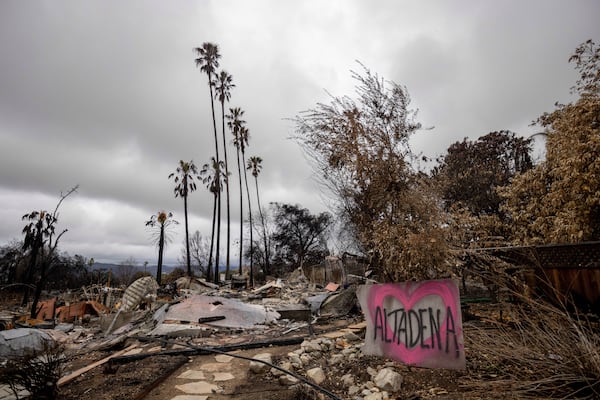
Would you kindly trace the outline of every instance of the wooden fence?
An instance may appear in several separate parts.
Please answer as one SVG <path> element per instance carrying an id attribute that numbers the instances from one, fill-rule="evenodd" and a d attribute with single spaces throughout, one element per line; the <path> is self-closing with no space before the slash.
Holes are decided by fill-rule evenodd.
<path id="1" fill-rule="evenodd" d="M 501 247 L 482 249 L 481 250 L 523 267 L 523 273 L 525 280 L 532 289 L 542 293 L 551 298 L 562 301 L 567 300 L 572 301 L 580 307 L 589 308 L 593 311 L 600 312 L 600 242 L 586 242 L 573 244 L 560 244 L 524 247 Z"/>

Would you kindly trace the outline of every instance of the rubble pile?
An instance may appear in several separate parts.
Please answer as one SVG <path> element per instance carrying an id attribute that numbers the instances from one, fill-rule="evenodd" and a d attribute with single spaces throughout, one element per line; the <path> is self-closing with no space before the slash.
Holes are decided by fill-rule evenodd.
<path id="1" fill-rule="evenodd" d="M 343 393 L 345 398 L 357 400 L 382 400 L 394 398 L 394 394 L 400 390 L 403 380 L 402 376 L 397 370 L 397 363 L 389 362 L 371 363 L 374 367 L 367 367 L 365 371 L 356 371 L 356 367 L 365 356 L 361 352 L 362 338 L 354 332 L 362 331 L 363 325 L 358 325 L 354 328 L 350 327 L 319 338 L 304 341 L 297 350 L 292 351 L 275 363 L 283 370 L 291 371 L 308 378 L 317 385 L 323 384 L 329 379 L 328 386 L 334 386 L 337 392 Z M 277 379 L 281 385 L 292 386 L 301 384 L 296 378 L 274 367 L 267 371 L 262 364 L 256 364 L 254 370 L 251 364 L 250 371 L 259 374 L 264 374 L 266 379 Z M 269 353 L 263 353 L 260 357 L 269 359 Z"/>
<path id="2" fill-rule="evenodd" d="M 235 346 L 243 349 L 255 343 L 265 345 L 302 345 L 285 359 L 277 361 L 281 368 L 298 373 L 319 385 L 331 377 L 344 376 L 339 382 L 345 385 L 343 391 L 354 398 L 383 399 L 396 390 L 398 379 L 391 384 L 392 378 L 378 378 L 378 369 L 369 380 L 362 380 L 348 372 L 340 373 L 362 356 L 360 335 L 365 326 L 329 333 L 328 337 L 315 338 L 314 325 L 338 320 L 353 314 L 359 315 L 355 286 L 332 283 L 323 287 L 310 282 L 302 274 L 295 273 L 287 280 L 275 279 L 253 290 L 237 287 L 233 284 L 221 286 L 196 278 L 182 277 L 171 288 L 159 287 L 153 277 L 140 278 L 125 289 L 93 287 L 83 288 L 79 296 L 73 293 L 57 294 L 41 302 L 37 319 L 24 318 L 18 309 L 2 313 L 3 329 L 0 339 L 6 350 L 16 354 L 35 344 L 31 341 L 37 337 L 60 342 L 70 354 L 83 354 L 95 351 L 113 350 L 117 352 L 94 363 L 93 367 L 106 363 L 134 361 L 146 357 L 176 352 L 184 355 L 203 354 L 196 351 L 189 352 L 175 343 L 184 342 L 200 348 L 217 348 L 227 351 Z M 261 363 L 250 363 L 249 373 L 261 374 L 286 386 L 297 384 L 297 378 Z M 59 385 L 69 382 L 89 370 L 89 365 L 84 369 L 68 368 Z M 271 363 L 270 354 L 256 356 L 263 357 Z M 330 331 L 340 328 L 333 323 Z M 384 377 L 394 376 L 390 370 Z"/>

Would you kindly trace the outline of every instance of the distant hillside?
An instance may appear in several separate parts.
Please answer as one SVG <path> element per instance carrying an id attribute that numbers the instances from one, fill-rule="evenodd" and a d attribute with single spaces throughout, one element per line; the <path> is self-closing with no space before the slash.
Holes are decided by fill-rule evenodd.
<path id="1" fill-rule="evenodd" d="M 92 270 L 110 270 L 115 271 L 119 268 L 120 264 L 106 263 L 96 262 L 91 266 Z M 153 275 L 156 274 L 157 265 L 149 265 L 147 266 L 139 265 L 135 266 L 140 272 L 145 270 Z M 185 269 L 185 267 L 179 266 L 162 265 L 163 274 L 168 274 L 172 272 L 176 268 L 181 268 Z M 219 271 L 223 273 L 226 271 L 226 266 L 220 264 Z M 237 265 L 230 265 L 230 270 L 234 271 L 238 271 Z"/>
<path id="2" fill-rule="evenodd" d="M 110 270 L 115 271 L 121 265 L 117 264 L 107 263 L 96 262 L 91 266 L 92 270 Z M 139 265 L 135 266 L 138 270 L 143 271 L 145 270 L 152 273 L 156 273 L 157 265 L 150 265 L 150 264 L 145 267 L 143 265 Z M 164 274 L 168 274 L 172 272 L 177 266 L 162 265 L 162 270 Z"/>

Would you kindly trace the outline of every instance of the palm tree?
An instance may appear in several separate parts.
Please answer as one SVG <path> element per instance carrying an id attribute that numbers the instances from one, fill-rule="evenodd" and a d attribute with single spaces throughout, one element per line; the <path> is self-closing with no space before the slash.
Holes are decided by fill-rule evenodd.
<path id="1" fill-rule="evenodd" d="M 227 179 L 227 176 L 224 171 L 224 164 L 222 161 L 218 161 L 212 156 L 210 163 L 204 164 L 204 165 L 200 173 L 203 177 L 203 182 L 213 195 L 215 200 L 216 200 L 220 191 L 222 190 L 223 184 Z M 220 215 L 220 203 L 215 201 L 213 207 L 213 222 L 212 231 L 211 246 L 207 279 L 210 279 L 210 272 L 212 265 L 212 256 L 215 231 L 215 219 L 217 222 L 216 246 L 215 255 L 214 283 L 219 283 L 219 267 L 220 245 L 220 218 L 214 218 L 215 210 Z M 218 210 L 214 209 L 217 204 Z"/>
<path id="2" fill-rule="evenodd" d="M 220 164 L 220 159 L 218 145 L 218 140 L 214 107 L 214 102 L 213 87 L 215 83 L 213 76 L 216 76 L 216 71 L 219 66 L 219 58 L 221 57 L 217 45 L 206 41 L 202 46 L 194 49 L 198 56 L 195 60 L 196 66 L 200 68 L 201 71 L 207 74 L 210 94 L 212 118 L 215 144 L 215 162 Z M 216 204 L 213 206 L 213 239 L 214 237 L 214 233 L 215 219 L 218 219 L 216 238 L 220 237 L 221 194 L 219 189 L 215 193 L 216 196 L 214 200 Z M 216 203 L 218 206 L 218 212 L 214 212 L 217 210 Z M 216 279 L 218 279 L 218 274 L 215 275 Z M 217 269 L 218 267 L 218 259 L 217 261 Z"/>
<path id="3" fill-rule="evenodd" d="M 158 227 L 158 232 L 155 232 L 153 239 L 158 247 L 158 258 L 156 279 L 158 284 L 161 284 L 162 269 L 163 255 L 166 244 L 169 240 L 165 229 L 172 224 L 179 224 L 176 220 L 172 219 L 173 215 L 171 212 L 160 211 L 156 214 L 152 215 L 150 219 L 145 222 L 146 226 L 154 227 Z"/>
<path id="4" fill-rule="evenodd" d="M 207 74 L 209 86 L 211 103 L 211 107 L 213 124 L 215 145 L 215 157 L 217 162 L 219 162 L 218 142 L 213 97 L 213 85 L 214 87 L 213 75 L 216 75 L 216 70 L 219 66 L 219 62 L 218 60 L 221 56 L 219 53 L 217 44 L 205 42 L 202 46 L 194 49 L 198 56 L 195 60 L 196 66 L 200 68 L 201 71 Z"/>
<path id="5" fill-rule="evenodd" d="M 265 273 L 268 274 L 270 273 L 269 257 L 269 251 L 267 242 L 266 227 L 263 213 L 262 212 L 258 187 L 258 182 L 257 178 L 262 169 L 262 158 L 258 156 L 253 156 L 249 158 L 246 169 L 252 171 L 252 175 L 254 176 L 257 196 L 257 202 L 261 220 L 263 230 L 263 234 L 265 261 Z"/>
<path id="6" fill-rule="evenodd" d="M 244 178 L 247 196 L 249 214 L 250 236 L 250 285 L 252 288 L 254 284 L 253 263 L 253 224 L 251 207 L 250 194 L 248 186 L 248 181 L 247 176 L 246 169 L 244 169 Z M 245 126 L 241 126 L 239 132 L 239 139 L 240 143 L 244 143 L 246 144 L 241 146 L 242 160 L 244 165 L 246 164 L 245 155 L 245 149 L 248 144 L 249 140 L 249 131 Z"/>
<path id="7" fill-rule="evenodd" d="M 229 177 L 227 150 L 225 132 L 225 125 L 224 102 L 230 100 L 230 91 L 235 86 L 232 82 L 232 76 L 225 71 L 221 71 L 217 78 L 215 87 L 216 91 L 216 95 L 221 104 L 222 122 L 222 133 L 224 157 L 225 173 Z M 227 236 L 226 259 L 226 270 L 225 275 L 226 279 L 229 279 L 230 271 L 230 203 L 230 193 L 228 180 L 225 181 L 226 194 L 227 216 Z"/>
<path id="8" fill-rule="evenodd" d="M 185 162 L 181 159 L 175 173 L 170 173 L 169 179 L 173 178 L 176 185 L 174 189 L 175 197 L 182 197 L 184 201 L 185 234 L 186 250 L 187 272 L 188 276 L 192 277 L 189 240 L 188 217 L 188 205 L 187 201 L 189 193 L 196 190 L 196 184 L 194 181 L 194 177 L 198 177 L 198 173 L 197 168 L 193 162 L 194 161 Z"/>
<path id="9" fill-rule="evenodd" d="M 241 118 L 245 112 L 238 107 L 229 109 L 230 113 L 225 117 L 229 120 L 227 124 L 231 131 L 233 136 L 234 136 L 233 143 L 236 148 L 239 185 L 240 220 L 240 239 L 239 260 L 238 264 L 239 272 L 241 276 L 242 270 L 243 244 L 243 202 L 242 179 L 240 160 L 241 149 L 248 145 L 241 138 L 239 133 L 241 128 L 246 123 Z"/>

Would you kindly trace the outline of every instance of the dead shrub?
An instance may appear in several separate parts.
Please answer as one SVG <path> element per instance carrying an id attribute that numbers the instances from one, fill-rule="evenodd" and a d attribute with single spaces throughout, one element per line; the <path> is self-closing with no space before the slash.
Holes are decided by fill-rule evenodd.
<path id="1" fill-rule="evenodd" d="M 64 347 L 56 342 L 44 340 L 41 350 L 30 351 L 21 356 L 7 359 L 0 366 L 0 383 L 8 385 L 14 393 L 16 398 L 19 399 L 19 392 L 24 389 L 30 393 L 30 397 L 34 399 L 47 400 L 52 400 L 58 398 L 58 381 L 64 371 L 65 366 Z"/>
<path id="2" fill-rule="evenodd" d="M 600 398 L 600 336 L 591 322 L 575 313 L 568 312 L 565 306 L 557 306 L 540 299 L 533 299 L 515 291 L 513 295 L 519 302 L 507 306 L 509 310 L 509 322 L 490 322 L 484 326 L 476 325 L 469 328 L 469 334 L 465 336 L 467 349 L 473 356 L 469 363 L 477 379 L 463 385 L 470 390 L 483 391 L 490 396 L 497 392 L 505 396 L 509 393 L 518 398 L 564 398 L 595 399 Z"/>

